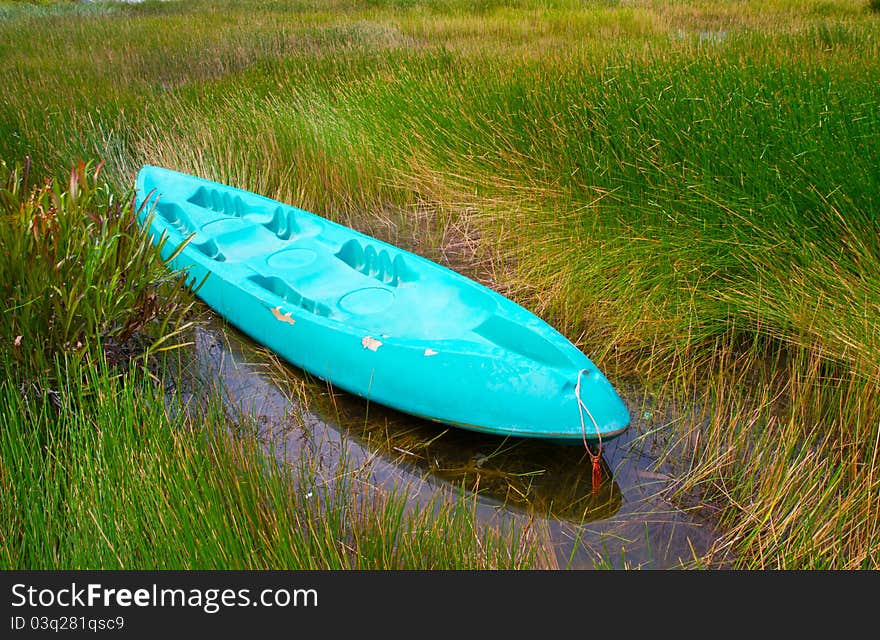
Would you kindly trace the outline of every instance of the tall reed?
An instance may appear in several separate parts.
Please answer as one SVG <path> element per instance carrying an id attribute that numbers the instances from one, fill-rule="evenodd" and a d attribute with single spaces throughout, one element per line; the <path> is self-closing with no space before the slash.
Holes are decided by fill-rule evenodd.
<path id="1" fill-rule="evenodd" d="M 5 306 L 0 321 L 0 335 L 4 336 L 4 349 L 18 366 L 7 371 L 21 378 L 50 370 L 57 356 L 89 361 L 101 353 L 114 362 L 175 346 L 175 338 L 190 325 L 187 315 L 194 304 L 181 274 L 171 273 L 158 257 L 135 217 L 133 191 L 118 196 L 100 177 L 102 165 L 79 161 L 61 180 L 55 177 L 40 178 L 33 174 L 30 159 L 11 167 L 0 161 L 0 292 Z"/>
<path id="2" fill-rule="evenodd" d="M 4 569 L 417 569 L 516 569 L 540 566 L 534 548 L 524 544 L 520 532 L 478 528 L 467 500 L 414 511 L 406 505 L 404 493 L 375 491 L 341 461 L 339 482 L 317 484 L 316 462 L 305 458 L 293 469 L 270 460 L 244 424 L 239 437 L 229 435 L 236 430 L 218 403 L 168 411 L 163 389 L 154 384 L 134 365 L 122 377 L 104 364 L 85 369 L 61 357 L 51 377 L 34 379 L 34 389 L 55 385 L 56 395 L 38 394 L 5 376 L 0 381 L 0 565 Z M 6 372 L 13 364 L 6 355 L 0 356 L 0 370 Z"/>

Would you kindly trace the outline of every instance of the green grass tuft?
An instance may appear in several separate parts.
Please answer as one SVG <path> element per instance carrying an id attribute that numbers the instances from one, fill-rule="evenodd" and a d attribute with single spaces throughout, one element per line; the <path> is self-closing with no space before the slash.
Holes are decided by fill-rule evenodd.
<path id="1" fill-rule="evenodd" d="M 186 315 L 193 303 L 180 274 L 171 273 L 157 256 L 135 216 L 132 192 L 118 196 L 100 177 L 102 165 L 79 162 L 62 179 L 33 176 L 30 158 L 12 168 L 0 161 L 0 295 L 6 303 L 0 322 L 0 333 L 7 343 L 3 346 L 16 364 L 17 377 L 26 377 L 38 371 L 48 372 L 58 356 L 89 360 L 102 353 L 115 363 L 173 344 L 173 337 L 187 327 Z"/>

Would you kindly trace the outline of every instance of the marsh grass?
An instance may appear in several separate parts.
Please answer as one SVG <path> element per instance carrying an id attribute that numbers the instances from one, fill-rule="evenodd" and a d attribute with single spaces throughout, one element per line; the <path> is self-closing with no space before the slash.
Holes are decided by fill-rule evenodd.
<path id="1" fill-rule="evenodd" d="M 738 550 L 743 567 L 877 567 L 876 401 L 880 296 L 878 228 L 880 145 L 880 22 L 863 0 L 736 3 L 706 0 L 675 2 L 332 2 L 295 3 L 146 3 L 129 7 L 106 3 L 89 10 L 3 5 L 0 35 L 0 82 L 8 91 L 0 109 L 0 158 L 37 158 L 35 173 L 48 176 L 77 157 L 106 159 L 105 179 L 123 193 L 145 161 L 165 165 L 264 193 L 452 263 L 533 309 L 564 331 L 616 381 L 631 377 L 687 417 L 675 422 L 670 455 L 680 463 L 679 488 L 703 491 L 731 533 L 719 543 Z"/>
<path id="2" fill-rule="evenodd" d="M 666 455 L 680 478 L 674 492 L 682 496 L 696 490 L 704 506 L 717 512 L 724 531 L 704 561 L 733 549 L 747 557 L 750 568 L 785 569 L 795 566 L 810 569 L 873 569 L 878 561 L 876 496 L 879 489 L 877 441 L 877 382 L 866 384 L 808 349 L 788 350 L 786 367 L 767 366 L 766 352 L 735 356 L 732 350 L 722 350 L 717 353 L 716 372 L 708 384 L 699 386 L 672 379 L 661 397 L 681 399 L 677 411 L 690 418 L 683 421 L 684 427 Z M 747 495 L 749 504 L 738 504 Z"/>
<path id="3" fill-rule="evenodd" d="M 56 357 L 62 356 L 87 362 L 101 353 L 113 363 L 175 347 L 175 338 L 188 327 L 192 298 L 180 275 L 170 271 L 156 256 L 147 236 L 136 222 L 132 192 L 118 195 L 100 179 L 101 166 L 79 161 L 62 179 L 33 176 L 29 157 L 13 167 L 0 162 L 0 293 L 5 303 L 0 325 L 5 350 L 16 364 L 17 378 L 25 380 L 36 372 L 49 372 Z"/>
<path id="4" fill-rule="evenodd" d="M 21 569 L 154 568 L 213 569 L 423 569 L 522 568 L 535 566 L 536 556 L 519 531 L 488 531 L 475 527 L 469 503 L 465 500 L 416 511 L 405 509 L 405 493 L 374 491 L 342 466 L 337 483 L 315 484 L 313 463 L 305 459 L 290 468 L 277 465 L 264 454 L 254 437 L 231 438 L 227 414 L 216 402 L 172 414 L 165 409 L 166 397 L 137 367 L 123 377 L 104 366 L 84 371 L 61 359 L 51 379 L 59 386 L 58 401 L 24 392 L 7 377 L 0 381 L 0 396 L 4 409 L 0 416 L 0 567 Z M 37 387 L 50 381 L 38 378 Z"/>

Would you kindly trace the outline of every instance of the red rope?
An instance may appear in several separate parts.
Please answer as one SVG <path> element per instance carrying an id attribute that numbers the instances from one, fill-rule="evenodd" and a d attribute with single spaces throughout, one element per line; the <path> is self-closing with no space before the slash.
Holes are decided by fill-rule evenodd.
<path id="1" fill-rule="evenodd" d="M 602 480 L 601 458 L 602 450 L 602 445 L 600 441 L 599 446 L 598 453 L 594 454 L 587 446 L 587 450 L 592 462 L 592 491 L 594 494 L 598 493 Z"/>

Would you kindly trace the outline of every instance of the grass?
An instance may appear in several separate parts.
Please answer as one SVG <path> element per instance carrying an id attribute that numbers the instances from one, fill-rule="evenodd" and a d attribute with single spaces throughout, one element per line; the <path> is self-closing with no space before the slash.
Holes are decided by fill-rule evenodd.
<path id="1" fill-rule="evenodd" d="M 35 158 L 34 174 L 51 175 L 78 157 L 104 160 L 104 178 L 118 194 L 127 192 L 140 165 L 147 162 L 196 173 L 302 206 L 451 264 L 502 290 L 555 323 L 615 380 L 633 379 L 688 418 L 675 423 L 666 460 L 675 465 L 682 496 L 695 490 L 719 509 L 726 532 L 718 549 L 735 549 L 743 567 L 877 568 L 877 463 L 880 261 L 876 213 L 880 204 L 880 107 L 878 103 L 880 23 L 870 1 L 778 0 L 756 4 L 705 0 L 613 2 L 312 2 L 295 3 L 186 3 L 4 4 L 0 10 L 0 81 L 8 93 L 0 108 L 0 158 Z"/>
<path id="2" fill-rule="evenodd" d="M 140 352 L 148 354 L 168 348 L 189 325 L 185 318 L 193 303 L 181 275 L 168 271 L 145 240 L 135 218 L 133 191 L 117 196 L 100 178 L 102 166 L 78 162 L 62 179 L 34 177 L 29 156 L 23 164 L 12 167 L 0 162 L 0 271 L 4 276 L 0 292 L 6 303 L 0 322 L 0 334 L 6 337 L 11 360 L 25 378 L 37 371 L 46 371 L 61 354 L 77 363 L 94 355 L 97 347 L 115 363 Z"/>
<path id="3" fill-rule="evenodd" d="M 5 568 L 50 569 L 516 569 L 535 567 L 534 545 L 524 544 L 516 532 L 487 532 L 477 527 L 467 500 L 417 510 L 409 509 L 403 494 L 372 491 L 354 470 L 342 469 L 336 482 L 316 486 L 314 463 L 304 459 L 294 469 L 268 462 L 255 438 L 230 438 L 230 429 L 248 431 L 247 425 L 229 424 L 228 415 L 215 406 L 169 414 L 162 391 L 135 369 L 120 377 L 107 368 L 76 369 L 61 360 L 53 378 L 58 389 L 55 397 L 25 393 L 8 379 L 0 380 L 0 395 L 4 409 L 0 417 L 0 515 L 0 566 Z M 47 380 L 36 379 L 35 386 L 44 388 Z"/>

